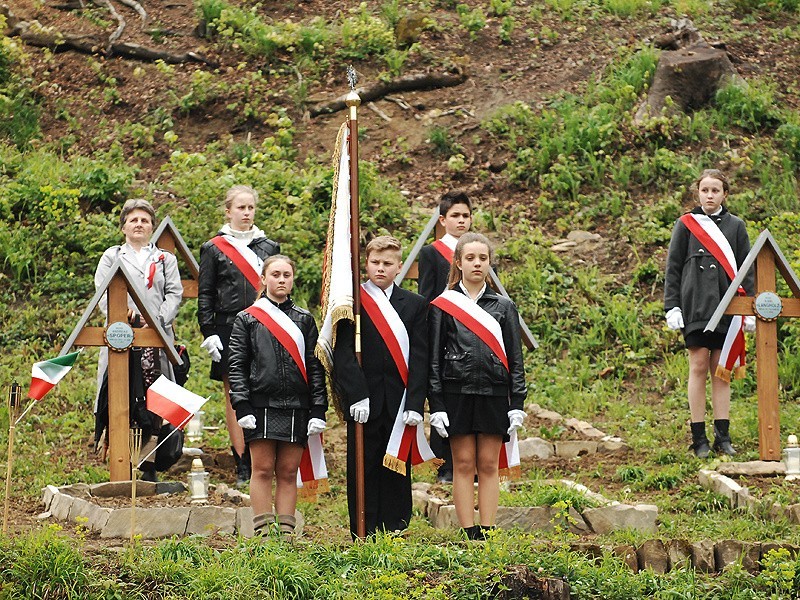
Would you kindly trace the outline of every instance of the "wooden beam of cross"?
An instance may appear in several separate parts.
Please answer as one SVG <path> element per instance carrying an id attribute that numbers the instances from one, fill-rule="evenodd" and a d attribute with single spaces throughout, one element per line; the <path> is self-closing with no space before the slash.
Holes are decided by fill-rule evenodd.
<path id="1" fill-rule="evenodd" d="M 122 481 L 131 479 L 129 440 L 130 417 L 129 412 L 129 351 L 132 346 L 163 348 L 172 364 L 181 365 L 182 361 L 161 325 L 158 318 L 150 312 L 144 299 L 144 291 L 135 277 L 128 272 L 122 261 L 117 258 L 61 350 L 60 356 L 68 353 L 73 346 L 104 346 L 109 348 L 108 367 L 108 405 L 109 419 L 108 428 L 110 481 Z M 88 322 L 106 291 L 108 295 L 108 315 L 106 327 L 87 327 Z M 128 294 L 132 299 L 149 327 L 133 329 L 128 323 Z"/>
<path id="2" fill-rule="evenodd" d="M 182 280 L 183 290 L 182 298 L 197 298 L 198 292 L 199 266 L 192 253 L 171 218 L 168 216 L 162 220 L 150 240 L 156 247 L 181 257 L 189 271 L 190 279 Z"/>
<path id="3" fill-rule="evenodd" d="M 399 286 L 405 278 L 412 279 L 418 279 L 418 266 L 417 257 L 433 231 L 435 239 L 440 239 L 445 233 L 444 227 L 440 224 L 438 219 L 440 212 L 437 206 L 428 222 L 404 261 L 402 269 L 394 281 Z M 522 340 L 528 349 L 538 349 L 538 343 L 520 314 L 519 319 Z M 502 284 L 494 269 L 490 267 L 489 277 L 500 294 L 506 298 L 511 299 L 509 294 Z"/>
<path id="4" fill-rule="evenodd" d="M 781 441 L 780 437 L 777 317 L 800 317 L 800 282 L 771 234 L 766 228 L 759 236 L 706 327 L 706 331 L 714 331 L 723 315 L 756 315 L 757 396 L 758 402 L 759 450 L 761 460 L 781 460 Z M 755 273 L 755 297 L 738 296 L 737 290 L 752 266 Z M 782 298 L 776 294 L 776 269 L 780 272 L 794 297 Z"/>

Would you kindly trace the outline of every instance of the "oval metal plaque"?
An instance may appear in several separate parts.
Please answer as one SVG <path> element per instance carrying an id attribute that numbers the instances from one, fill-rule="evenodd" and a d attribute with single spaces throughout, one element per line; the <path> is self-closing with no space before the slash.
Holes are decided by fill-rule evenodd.
<path id="1" fill-rule="evenodd" d="M 773 292 L 762 292 L 756 296 L 753 303 L 754 311 L 758 317 L 765 321 L 775 321 L 782 311 L 782 302 L 780 297 Z"/>
<path id="2" fill-rule="evenodd" d="M 113 351 L 122 352 L 127 350 L 132 346 L 134 339 L 134 333 L 132 328 L 128 323 L 119 321 L 109 324 L 104 332 L 104 336 L 107 346 Z"/>

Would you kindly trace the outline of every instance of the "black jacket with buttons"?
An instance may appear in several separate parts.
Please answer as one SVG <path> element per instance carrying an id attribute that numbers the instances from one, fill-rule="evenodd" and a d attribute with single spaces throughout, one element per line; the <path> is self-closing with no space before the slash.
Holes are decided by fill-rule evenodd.
<path id="1" fill-rule="evenodd" d="M 238 268 L 216 245 L 209 241 L 201 245 L 198 284 L 197 316 L 201 332 L 204 337 L 217 334 L 217 325 L 231 326 L 238 312 L 253 304 L 257 297 L 257 292 Z M 278 243 L 265 237 L 260 237 L 251 241 L 248 246 L 262 261 L 271 256 L 280 253 L 280 247 Z"/>
<path id="2" fill-rule="evenodd" d="M 523 409 L 527 393 L 524 370 L 518 313 L 514 303 L 487 287 L 482 297 L 476 303 L 495 318 L 501 326 L 503 341 L 508 361 L 508 371 L 485 342 L 460 322 L 434 305 L 429 306 L 429 325 L 431 364 L 429 375 L 428 397 L 431 413 L 445 410 L 444 393 L 509 397 L 509 409 Z M 461 292 L 460 288 L 456 286 L 455 291 Z"/>
<path id="3" fill-rule="evenodd" d="M 318 330 L 313 317 L 308 311 L 294 305 L 290 298 L 277 306 L 301 329 L 305 343 L 305 364 L 308 382 L 304 379 L 300 370 L 287 350 L 258 319 L 246 312 L 239 312 L 234 321 L 229 346 L 229 366 L 230 400 L 238 418 L 254 413 L 255 408 L 304 409 L 310 411 L 310 418 L 324 419 L 328 404 L 324 369 L 314 353 L 318 336 Z"/>
<path id="4" fill-rule="evenodd" d="M 704 329 L 731 283 L 724 269 L 714 257 L 687 228 L 679 218 L 674 226 L 668 253 L 665 277 L 664 307 L 667 312 L 676 306 L 681 308 L 685 326 L 684 335 Z M 749 240 L 744 222 L 723 208 L 721 214 L 711 217 L 730 244 L 738 267 L 742 264 L 750 250 Z M 754 292 L 753 273 L 751 269 L 742 283 L 746 293 L 752 296 Z M 731 316 L 723 316 L 715 331 L 721 333 L 726 332 L 730 324 Z M 696 214 L 703 214 L 702 208 L 698 207 L 691 211 Z"/>

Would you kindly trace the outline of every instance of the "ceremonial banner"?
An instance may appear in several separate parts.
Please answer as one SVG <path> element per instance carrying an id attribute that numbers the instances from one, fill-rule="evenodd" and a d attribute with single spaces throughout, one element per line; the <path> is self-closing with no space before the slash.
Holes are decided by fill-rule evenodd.
<path id="1" fill-rule="evenodd" d="M 303 453 L 297 475 L 297 486 L 301 497 L 312 500 L 317 494 L 329 491 L 327 467 L 324 456 L 322 434 L 317 434 L 309 437 L 307 445 Z"/>
<path id="2" fill-rule="evenodd" d="M 175 427 L 182 429 L 186 424 L 192 415 L 196 414 L 208 399 L 191 392 L 162 375 L 146 391 L 146 408 L 165 419 Z"/>
<path id="3" fill-rule="evenodd" d="M 346 123 L 339 129 L 334 156 L 334 173 L 332 202 L 325 249 L 321 298 L 323 321 L 319 334 L 315 354 L 330 374 L 333 364 L 333 351 L 336 341 L 337 323 L 343 318 L 354 322 L 353 299 L 354 288 L 351 261 L 350 228 L 351 211 L 350 206 L 350 166 L 348 136 L 348 128 Z M 341 401 L 333 389 L 332 396 L 336 408 L 341 414 Z"/>
<path id="4" fill-rule="evenodd" d="M 45 361 L 35 363 L 32 368 L 32 378 L 28 394 L 28 398 L 35 400 L 39 400 L 51 390 L 71 369 L 81 351 L 77 351 L 69 354 Z"/>

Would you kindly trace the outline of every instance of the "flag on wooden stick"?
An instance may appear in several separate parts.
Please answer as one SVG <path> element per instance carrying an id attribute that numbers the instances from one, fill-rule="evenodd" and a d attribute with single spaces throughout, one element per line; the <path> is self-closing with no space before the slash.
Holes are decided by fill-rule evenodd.
<path id="1" fill-rule="evenodd" d="M 48 360 L 35 363 L 32 368 L 32 379 L 28 394 L 28 398 L 35 400 L 41 400 L 71 369 L 81 351 L 71 353 Z"/>

